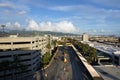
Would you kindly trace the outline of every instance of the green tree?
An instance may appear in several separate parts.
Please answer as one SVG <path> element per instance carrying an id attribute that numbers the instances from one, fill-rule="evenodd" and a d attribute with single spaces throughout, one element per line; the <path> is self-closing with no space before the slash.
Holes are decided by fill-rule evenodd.
<path id="1" fill-rule="evenodd" d="M 51 46 L 49 42 L 46 46 L 48 49 L 51 49 Z"/>
<path id="2" fill-rule="evenodd" d="M 58 46 L 59 45 L 62 45 L 62 42 L 61 41 L 57 41 Z"/>
<path id="3" fill-rule="evenodd" d="M 68 39 L 78 50 L 87 60 L 90 64 L 92 64 L 96 63 L 97 60 L 96 49 L 91 47 L 87 44 L 83 44 L 83 43 L 76 41 L 78 40 L 70 39 L 71 38 Z"/>
<path id="4" fill-rule="evenodd" d="M 42 62 L 43 66 L 45 66 L 50 62 L 51 56 L 49 52 L 45 54 L 44 54 L 42 58 Z"/>
<path id="5" fill-rule="evenodd" d="M 50 55 L 51 53 L 51 38 L 49 34 L 48 36 L 48 44 L 46 46 L 49 50 Z"/>
<path id="6" fill-rule="evenodd" d="M 79 42 L 80 43 L 75 44 L 79 46 L 77 47 L 81 50 L 79 50 L 83 56 L 89 55 L 88 54 L 89 45 L 88 44 L 84 44 Z"/>
<path id="7" fill-rule="evenodd" d="M 57 40 L 52 40 L 52 44 L 55 48 L 57 44 Z"/>
<path id="8" fill-rule="evenodd" d="M 51 56 L 51 44 L 49 43 L 45 46 L 48 48 L 49 52 L 47 53 L 50 53 Z"/>
<path id="9" fill-rule="evenodd" d="M 90 64 L 94 64 L 97 58 L 96 51 L 96 49 L 91 47 L 89 49 L 89 54 L 88 61 Z"/>

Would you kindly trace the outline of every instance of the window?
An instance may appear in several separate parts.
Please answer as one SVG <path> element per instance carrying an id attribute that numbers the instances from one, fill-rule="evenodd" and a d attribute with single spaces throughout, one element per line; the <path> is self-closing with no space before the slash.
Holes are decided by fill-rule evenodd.
<path id="1" fill-rule="evenodd" d="M 30 59 L 23 59 L 25 60 L 21 60 L 21 62 L 28 61 L 32 60 Z"/>
<path id="2" fill-rule="evenodd" d="M 30 53 L 26 53 L 22 54 L 18 54 L 18 56 L 27 56 L 32 54 Z"/>
<path id="3" fill-rule="evenodd" d="M 0 44 L 11 44 L 11 42 L 3 42 L 1 43 Z"/>
<path id="4" fill-rule="evenodd" d="M 30 44 L 30 42 L 13 42 L 13 44 Z"/>
<path id="5" fill-rule="evenodd" d="M 12 56 L 10 55 L 3 55 L 5 56 L 0 56 L 0 58 L 7 58 Z"/>

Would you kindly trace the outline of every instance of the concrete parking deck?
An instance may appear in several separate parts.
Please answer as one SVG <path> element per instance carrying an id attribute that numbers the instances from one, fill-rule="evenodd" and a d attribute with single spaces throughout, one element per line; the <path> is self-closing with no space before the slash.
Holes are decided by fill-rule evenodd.
<path id="1" fill-rule="evenodd" d="M 104 79 L 105 80 L 120 80 L 120 66 L 109 65 L 105 66 L 107 65 L 104 65 L 100 66 L 94 66 L 94 67 Z"/>

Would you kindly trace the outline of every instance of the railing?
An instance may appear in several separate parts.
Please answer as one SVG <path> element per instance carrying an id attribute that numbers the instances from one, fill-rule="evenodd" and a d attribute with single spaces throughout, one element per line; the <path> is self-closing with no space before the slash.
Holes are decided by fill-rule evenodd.
<path id="1" fill-rule="evenodd" d="M 19 44 L 13 45 L 9 44 L 11 45 L 5 44 L 7 45 L 0 45 L 0 49 L 7 50 L 5 49 L 10 49 L 23 48 L 30 48 L 31 46 L 31 44 Z"/>
<path id="2" fill-rule="evenodd" d="M 79 52 L 73 45 L 71 45 L 74 50 L 83 64 L 90 74 L 93 79 L 94 80 L 104 80 L 95 70 L 87 61 Z"/>

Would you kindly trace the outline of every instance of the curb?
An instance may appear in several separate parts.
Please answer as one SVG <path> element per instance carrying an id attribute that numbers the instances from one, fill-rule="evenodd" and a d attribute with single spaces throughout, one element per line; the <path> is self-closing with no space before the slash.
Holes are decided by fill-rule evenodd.
<path id="1" fill-rule="evenodd" d="M 56 56 L 58 51 L 58 46 L 57 49 L 55 53 L 47 66 L 41 69 L 43 70 L 49 67 L 53 61 L 55 56 Z"/>

